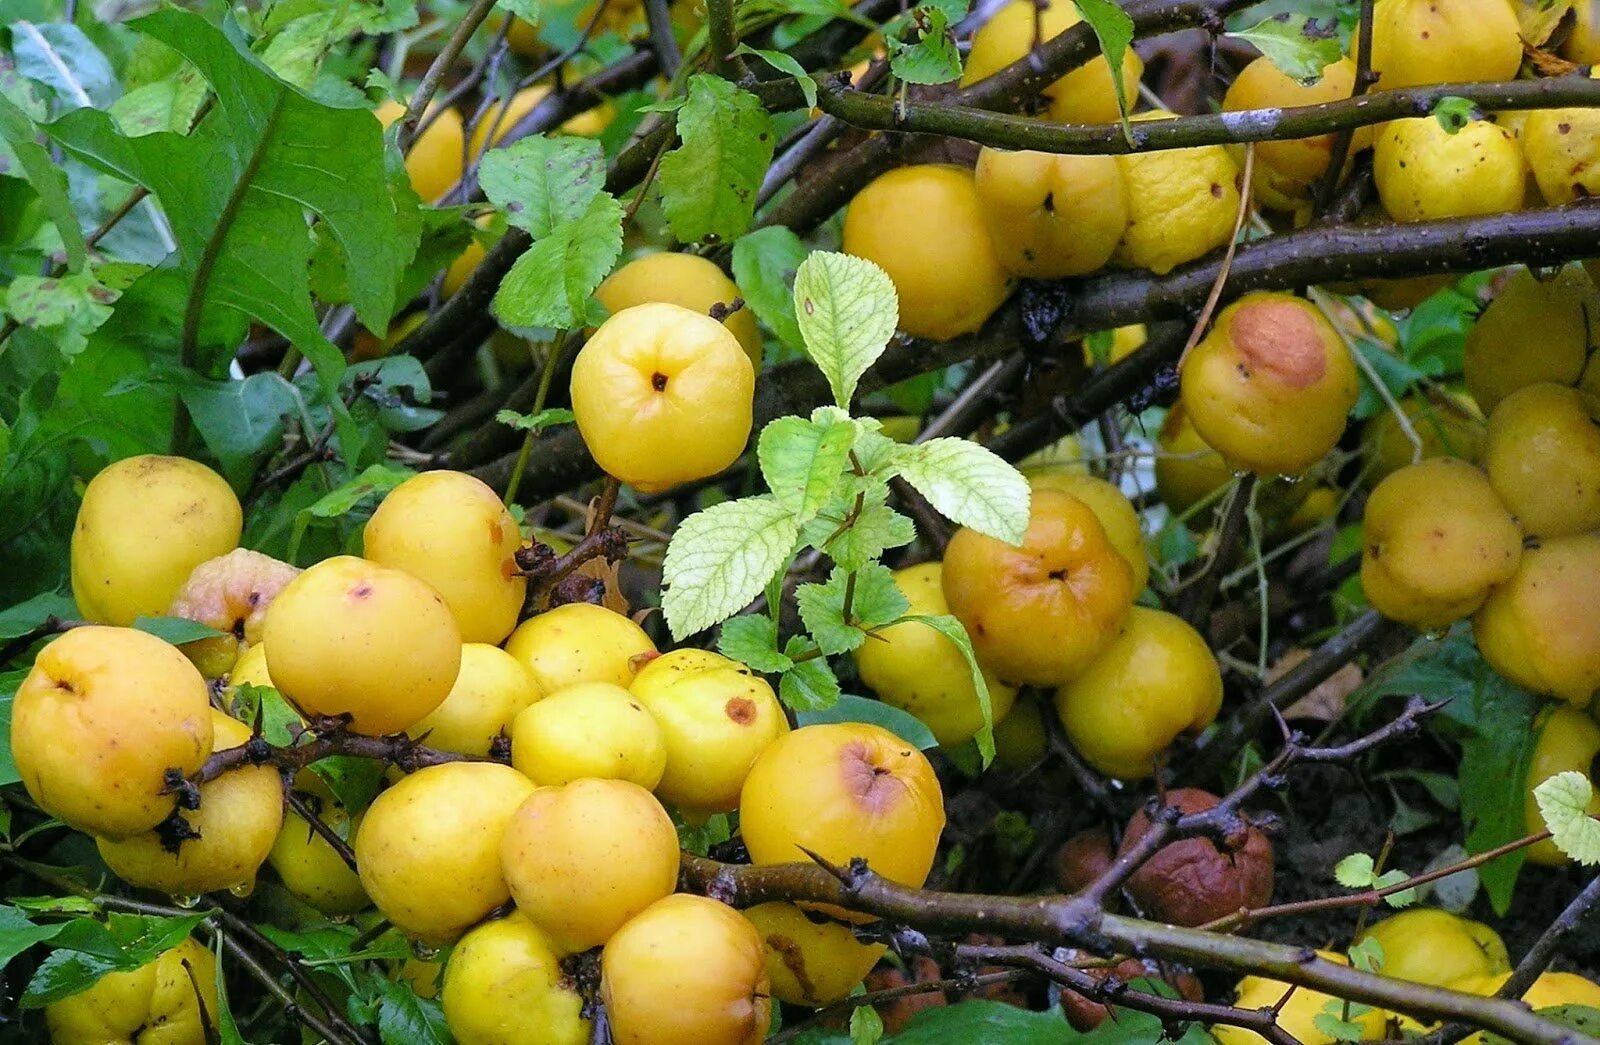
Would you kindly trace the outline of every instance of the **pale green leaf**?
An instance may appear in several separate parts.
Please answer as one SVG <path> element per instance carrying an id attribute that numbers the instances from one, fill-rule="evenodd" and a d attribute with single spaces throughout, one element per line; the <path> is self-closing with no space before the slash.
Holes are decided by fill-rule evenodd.
<path id="1" fill-rule="evenodd" d="M 1331 17 L 1319 19 L 1312 14 L 1284 11 L 1267 18 L 1252 27 L 1225 35 L 1244 40 L 1257 48 L 1284 75 L 1305 84 L 1315 83 L 1320 79 L 1326 66 L 1340 60 L 1343 56 L 1336 18 Z"/>
<path id="2" fill-rule="evenodd" d="M 856 426 L 848 420 L 816 421 L 790 416 L 776 419 L 765 426 L 758 439 L 757 454 L 763 477 L 776 500 L 796 515 L 802 523 L 808 521 L 832 499 L 838 486 L 857 432 Z"/>
<path id="3" fill-rule="evenodd" d="M 937 511 L 958 524 L 1012 545 L 1020 545 L 1028 528 L 1031 498 L 1029 483 L 1016 468 L 986 448 L 968 440 L 945 437 L 906 447 L 897 465 L 900 475 L 923 495 Z"/>
<path id="4" fill-rule="evenodd" d="M 883 1037 L 885 1030 L 883 1020 L 871 1005 L 860 1005 L 853 1010 L 849 1023 L 849 1030 L 852 1045 L 876 1045 Z"/>
<path id="5" fill-rule="evenodd" d="M 733 245 L 732 260 L 733 276 L 749 308 L 789 348 L 800 351 L 804 345 L 795 316 L 792 288 L 797 269 L 806 256 L 806 248 L 798 236 L 785 226 L 767 226 L 744 235 Z"/>
<path id="6" fill-rule="evenodd" d="M 806 71 L 801 63 L 786 52 L 753 48 L 741 42 L 731 54 L 738 56 L 749 56 L 758 58 L 774 68 L 793 77 L 802 91 L 808 108 L 815 108 L 817 103 L 817 83 Z"/>
<path id="7" fill-rule="evenodd" d="M 742 662 L 753 670 L 764 673 L 781 673 L 793 667 L 793 661 L 778 648 L 778 624 L 767 616 L 748 615 L 734 617 L 724 622 L 719 632 L 718 649 L 723 656 Z"/>
<path id="8" fill-rule="evenodd" d="M 809 255 L 797 270 L 794 287 L 795 314 L 808 353 L 827 378 L 838 406 L 848 410 L 861 376 L 882 354 L 898 323 L 898 298 L 893 284 L 886 273 L 872 262 L 843 254 L 819 251 Z"/>
<path id="9" fill-rule="evenodd" d="M 756 96 L 710 74 L 696 74 L 689 79 L 688 99 L 676 116 L 680 145 L 663 157 L 657 178 L 665 214 L 675 237 L 682 242 L 730 242 L 745 232 L 753 217 L 757 193 L 772 157 L 777 137 L 768 114 Z"/>
<path id="10" fill-rule="evenodd" d="M 1374 880 L 1374 862 L 1371 856 L 1365 853 L 1353 853 L 1340 860 L 1334 869 L 1334 877 L 1339 884 L 1352 889 L 1370 889 Z"/>
<path id="11" fill-rule="evenodd" d="M 935 629 L 956 645 L 967 663 L 982 715 L 983 723 L 974 738 L 983 766 L 987 766 L 994 758 L 993 724 L 992 704 L 987 682 L 981 667 L 978 663 L 969 637 L 964 627 L 958 619 L 950 615 L 911 615 L 899 618 L 903 621 L 923 623 Z"/>
<path id="12" fill-rule="evenodd" d="M 1123 63 L 1130 50 L 1134 32 L 1132 19 L 1115 0 L 1073 0 L 1085 22 L 1089 23 L 1097 38 L 1100 48 L 1110 67 L 1110 77 L 1123 122 L 1124 133 L 1127 134 L 1127 116 L 1134 100 L 1127 97 L 1124 88 Z"/>
<path id="13" fill-rule="evenodd" d="M 556 227 L 550 234 L 534 243 L 513 265 L 493 299 L 492 310 L 502 323 L 515 327 L 546 327 L 564 330 L 579 329 L 587 323 L 589 297 L 609 273 L 622 248 L 622 207 L 613 196 L 603 193 L 592 198 L 583 216 Z"/>
<path id="14" fill-rule="evenodd" d="M 671 634 L 679 640 L 723 621 L 749 604 L 760 594 L 770 579 L 787 564 L 799 533 L 799 522 L 791 511 L 768 495 L 723 502 L 687 518 L 674 533 L 663 563 L 663 609 Z"/>
<path id="15" fill-rule="evenodd" d="M 1483 112 L 1475 103 L 1458 96 L 1446 96 L 1437 101 L 1432 110 L 1432 114 L 1449 134 L 1454 135 L 1472 122 L 1483 118 Z"/>
<path id="16" fill-rule="evenodd" d="M 923 85 L 943 84 L 959 79 L 962 73 L 961 58 L 945 12 L 937 6 L 925 3 L 911 12 L 907 19 L 910 39 L 903 38 L 898 34 L 889 34 L 884 37 L 889 53 L 891 72 L 908 83 Z"/>
<path id="17" fill-rule="evenodd" d="M 795 664 L 780 677 L 779 696 L 783 704 L 797 712 L 822 710 L 834 706 L 841 697 L 839 683 L 825 656 L 817 656 L 818 646 L 805 636 L 793 636 L 786 645 L 784 652 Z"/>
<path id="18" fill-rule="evenodd" d="M 602 193 L 605 179 L 605 156 L 599 141 L 567 135 L 555 137 L 529 136 L 487 153 L 480 165 L 479 182 L 488 199 L 504 212 L 508 223 L 527 230 L 536 241 L 548 236 L 561 226 L 586 216 L 594 199 Z"/>
<path id="19" fill-rule="evenodd" d="M 1401 869 L 1389 869 L 1373 879 L 1373 888 L 1385 889 L 1405 881 L 1411 876 Z M 1417 889 L 1407 888 L 1385 896 L 1384 900 L 1387 905 L 1394 908 L 1403 908 L 1415 903 L 1417 899 Z"/>
<path id="20" fill-rule="evenodd" d="M 1593 798 L 1593 784 L 1583 772 L 1565 771 L 1548 778 L 1535 787 L 1533 793 L 1545 825 L 1551 831 L 1553 843 L 1561 852 L 1584 865 L 1600 864 L 1600 823 L 1589 815 L 1588 807 Z"/>
<path id="21" fill-rule="evenodd" d="M 118 292 L 101 284 L 88 269 L 60 277 L 29 274 L 16 274 L 4 292 L 4 308 L 18 324 L 44 333 L 55 343 L 65 357 L 76 355 L 86 347 L 88 337 L 110 318 Z"/>
<path id="22" fill-rule="evenodd" d="M 517 430 L 538 433 L 552 426 L 569 423 L 575 420 L 575 414 L 568 408 L 546 408 L 531 414 L 520 414 L 511 410 L 501 410 L 496 413 L 496 421 Z"/>

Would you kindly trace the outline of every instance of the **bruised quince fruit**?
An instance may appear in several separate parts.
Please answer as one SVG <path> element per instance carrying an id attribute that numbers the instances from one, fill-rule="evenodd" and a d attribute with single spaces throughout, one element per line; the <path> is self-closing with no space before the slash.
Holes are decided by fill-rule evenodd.
<path id="1" fill-rule="evenodd" d="M 298 568 L 266 555 L 238 547 L 224 555 L 197 565 L 168 608 L 167 615 L 193 620 L 226 633 L 222 636 L 198 640 L 180 647 L 208 679 L 227 675 L 242 652 L 261 641 L 266 610 L 278 593 L 301 572 Z"/>
<path id="2" fill-rule="evenodd" d="M 1240 911 L 1261 907 L 1270 902 L 1274 883 L 1274 855 L 1271 843 L 1258 828 L 1244 824 L 1238 836 L 1216 841 L 1209 837 L 1192 837 L 1166 843 L 1127 880 L 1126 891 L 1149 917 L 1179 925 L 1198 926 Z M 1219 804 L 1218 797 L 1198 789 L 1178 789 L 1166 792 L 1165 802 L 1185 815 L 1203 812 Z M 1151 827 L 1149 815 L 1142 809 L 1130 819 L 1119 852 L 1128 852 Z"/>
<path id="3" fill-rule="evenodd" d="M 765 950 L 767 971 L 773 996 L 787 1003 L 817 1008 L 844 999 L 863 980 L 886 950 L 884 945 L 859 942 L 849 926 L 786 902 L 770 902 L 746 909 L 743 913 L 760 934 Z"/>

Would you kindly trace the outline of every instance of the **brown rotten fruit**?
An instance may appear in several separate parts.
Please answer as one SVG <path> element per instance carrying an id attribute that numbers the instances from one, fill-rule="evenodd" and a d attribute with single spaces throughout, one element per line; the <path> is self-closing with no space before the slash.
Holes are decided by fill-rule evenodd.
<path id="1" fill-rule="evenodd" d="M 1270 902 L 1273 889 L 1274 859 L 1271 843 L 1259 829 L 1247 825 L 1233 837 L 1216 841 L 1208 837 L 1190 837 L 1165 844 L 1129 878 L 1125 889 L 1148 917 L 1178 925 L 1199 926 L 1244 909 L 1258 908 Z M 1166 794 L 1167 804 L 1186 815 L 1204 812 L 1220 803 L 1216 796 L 1198 789 L 1176 789 Z M 1128 852 L 1152 827 L 1152 819 L 1143 809 L 1129 821 L 1120 852 Z"/>

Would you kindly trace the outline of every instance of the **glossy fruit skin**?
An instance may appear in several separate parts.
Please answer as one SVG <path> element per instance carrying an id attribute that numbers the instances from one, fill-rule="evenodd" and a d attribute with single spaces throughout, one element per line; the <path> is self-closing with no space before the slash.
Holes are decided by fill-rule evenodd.
<path id="1" fill-rule="evenodd" d="M 1594 169 L 1600 157 L 1600 145 L 1596 145 L 1596 136 L 1600 134 L 1600 115 L 1591 109 L 1561 109 L 1530 112 L 1523 128 L 1522 145 L 1530 168 L 1544 198 L 1550 205 L 1559 205 L 1600 194 L 1600 174 Z"/>
<path id="2" fill-rule="evenodd" d="M 807 849 L 840 866 L 863 857 L 874 872 L 900 884 L 920 888 L 930 871 L 946 818 L 940 785 L 927 758 L 913 746 L 881 727 L 861 723 L 815 724 L 795 730 L 776 741 L 757 760 L 745 782 L 740 803 L 741 831 L 754 864 L 805 861 Z"/>
<path id="3" fill-rule="evenodd" d="M 614 313 L 582 347 L 574 364 L 571 383 L 572 404 L 580 434 L 602 470 L 645 493 L 660 492 L 681 483 L 716 474 L 734 462 L 745 449 L 752 423 L 754 370 L 739 340 L 716 320 L 678 305 L 658 302 L 639 305 Z"/>
<path id="4" fill-rule="evenodd" d="M 647 633 L 629 618 L 606 608 L 587 603 L 570 603 L 541 613 L 520 624 L 507 642 L 504 649 L 527 668 L 544 694 L 582 682 L 608 682 L 627 688 L 641 663 L 657 652 Z"/>
<path id="5" fill-rule="evenodd" d="M 1170 408 L 1157 437 L 1159 454 L 1154 465 L 1157 490 L 1163 502 L 1174 515 L 1182 515 L 1233 479 L 1233 474 L 1220 455 L 1203 440 L 1195 429 L 1181 400 Z"/>
<path id="6" fill-rule="evenodd" d="M 712 652 L 685 648 L 663 654 L 643 666 L 629 688 L 634 697 L 647 708 L 661 728 L 666 750 L 665 770 L 654 789 L 659 797 L 693 817 L 734 810 L 750 768 L 765 749 L 790 729 L 787 717 L 770 685 L 739 663 Z"/>
<path id="7" fill-rule="evenodd" d="M 1338 442 L 1359 392 L 1359 376 L 1349 353 L 1326 318 L 1309 302 L 1283 293 L 1251 293 L 1221 311 L 1211 331 L 1192 350 L 1180 370 L 1182 403 L 1199 436 L 1231 463 L 1261 475 L 1297 474 L 1318 461 Z"/>
<path id="8" fill-rule="evenodd" d="M 662 729 L 648 710 L 625 689 L 608 682 L 579 684 L 556 691 L 518 713 L 511 727 L 513 765 L 538 786 L 560 786 L 582 778 L 625 780 L 651 791 L 661 779 L 668 755 Z"/>
<path id="9" fill-rule="evenodd" d="M 325 839 L 294 811 L 286 810 L 282 827 L 267 859 L 286 889 L 305 904 L 330 917 L 348 916 L 365 909 L 371 905 L 359 877 Z M 348 841 L 359 833 L 361 814 L 352 815 L 339 803 L 318 799 L 317 813 L 325 824 Z"/>
<path id="10" fill-rule="evenodd" d="M 372 562 L 408 573 L 436 589 L 455 616 L 463 642 L 500 643 L 514 628 L 526 594 L 526 579 L 514 561 L 523 540 L 517 523 L 495 493 L 483 481 L 461 472 L 439 469 L 412 476 L 385 496 L 363 531 L 363 555 Z"/>
<path id="11" fill-rule="evenodd" d="M 1271 209 L 1294 213 L 1308 211 L 1316 184 L 1324 177 L 1331 162 L 1336 133 L 1300 139 L 1256 142 L 1252 184 L 1253 199 Z M 1312 84 L 1304 84 L 1282 73 L 1264 56 L 1254 60 L 1239 72 L 1223 97 L 1223 112 L 1310 105 L 1350 98 L 1356 71 L 1354 60 L 1346 57 L 1323 68 L 1321 78 Z M 1370 131 L 1359 132 L 1350 149 L 1353 154 L 1366 146 L 1362 138 L 1370 140 Z M 1234 150 L 1234 161 L 1243 167 L 1243 148 Z"/>
<path id="12" fill-rule="evenodd" d="M 1540 974 L 1531 986 L 1521 995 L 1521 999 L 1535 1012 L 1567 1005 L 1600 1008 L 1600 985 L 1574 973 L 1547 971 Z M 1495 995 L 1510 977 L 1509 973 L 1464 978 L 1449 985 L 1453 989 L 1486 997 Z M 1483 1045 L 1484 1037 L 1483 1033 L 1475 1033 L 1463 1039 L 1463 1045 Z"/>
<path id="13" fill-rule="evenodd" d="M 1526 189 L 1527 166 L 1515 137 L 1505 128 L 1488 120 L 1473 120 L 1452 135 L 1434 117 L 1392 120 L 1377 131 L 1374 155 L 1374 175 L 1383 208 L 1397 221 L 1406 222 L 1495 214 L 1521 209 Z"/>
<path id="14" fill-rule="evenodd" d="M 587 1045 L 591 1032 L 590 1021 L 582 1017 L 583 999 L 560 966 L 560 956 L 542 932 L 522 915 L 514 911 L 505 917 L 475 927 L 457 942 L 446 967 L 441 999 L 447 1024 L 457 1045 L 519 1045 L 536 1042 L 552 1045 Z"/>
<path id="15" fill-rule="evenodd" d="M 364 816 L 353 845 L 363 887 L 384 916 L 409 935 L 430 943 L 449 943 L 511 896 L 499 859 L 502 839 L 518 806 L 534 791 L 534 785 L 510 767 L 494 763 L 454 762 L 427 767 L 406 776 L 376 798 Z"/>
<path id="16" fill-rule="evenodd" d="M 792 903 L 770 902 L 748 908 L 741 913 L 758 931 L 765 948 L 766 967 L 773 997 L 790 1004 L 818 1007 L 844 999 L 860 983 L 887 949 L 884 945 L 860 943 L 849 927 L 820 915 L 811 915 Z"/>
<path id="17" fill-rule="evenodd" d="M 1519 389 L 1501 401 L 1490 416 L 1482 455 L 1490 483 L 1526 533 L 1536 537 L 1561 537 L 1600 528 L 1600 398 L 1559 384 L 1538 384 Z"/>
<path id="18" fill-rule="evenodd" d="M 1424 630 L 1440 629 L 1476 611 L 1493 586 L 1512 578 L 1522 554 L 1522 534 L 1480 470 L 1455 458 L 1437 458 L 1401 468 L 1379 483 L 1369 499 L 1365 510 L 1361 578 L 1367 599 L 1382 615 Z"/>
<path id="19" fill-rule="evenodd" d="M 1134 592 L 1141 592 L 1147 584 L 1149 570 L 1148 558 L 1139 513 L 1119 488 L 1106 480 L 1074 469 L 1057 466 L 1023 468 L 1032 489 L 1055 489 L 1072 495 L 1090 507 L 1102 525 L 1109 540 L 1132 568 Z"/>
<path id="20" fill-rule="evenodd" d="M 744 297 L 736 284 L 712 261 L 691 253 L 663 251 L 639 257 L 621 266 L 605 279 L 595 292 L 596 299 L 612 314 L 645 303 L 671 303 L 707 316 L 715 305 L 730 306 Z M 747 305 L 722 320 L 723 325 L 737 340 L 749 358 L 755 372 L 759 374 L 763 359 L 763 340 L 753 310 Z"/>
<path id="21" fill-rule="evenodd" d="M 460 181 L 463 172 L 464 130 L 461 115 L 453 108 L 448 108 L 436 116 L 422 133 L 415 138 L 405 158 L 405 168 L 413 188 L 424 204 L 434 203 Z M 375 108 L 374 115 L 385 129 L 405 114 L 405 107 L 391 98 Z"/>
<path id="22" fill-rule="evenodd" d="M 771 1004 L 763 945 L 755 928 L 737 912 L 713 899 L 680 893 L 658 900 L 615 933 L 603 953 L 601 993 L 616 1045 L 759 1045 L 769 1028 Z"/>
<path id="23" fill-rule="evenodd" d="M 242 528 L 242 511 L 238 499 L 222 477 L 201 464 L 182 458 L 143 454 L 116 462 L 99 472 L 87 485 L 71 537 L 71 582 L 74 599 L 83 618 L 95 623 L 129 626 L 140 616 L 162 616 L 194 569 L 207 560 L 226 554 L 237 546 Z"/>
<path id="24" fill-rule="evenodd" d="M 87 833 L 118 839 L 150 830 L 175 809 L 173 796 L 164 792 L 166 771 L 177 768 L 186 776 L 196 773 L 213 748 L 213 730 L 207 685 L 197 670 L 177 649 L 146 633 L 121 628 L 88 626 L 72 629 L 42 649 L 12 702 L 10 743 L 17 770 L 30 796 L 44 811 Z"/>
<path id="25" fill-rule="evenodd" d="M 1129 226 L 1113 259 L 1117 264 L 1148 269 L 1160 276 L 1227 243 L 1232 236 L 1239 206 L 1242 174 L 1223 145 L 1205 146 L 1121 155 L 1116 158 L 1122 172 L 1130 204 Z M 1154 111 L 1134 117 L 1134 121 L 1172 119 L 1172 112 Z"/>
<path id="26" fill-rule="evenodd" d="M 859 676 L 882 701 L 909 712 L 929 727 L 941 745 L 957 745 L 971 738 L 984 723 L 968 664 L 954 643 L 930 626 L 914 621 L 881 630 L 853 653 Z M 931 561 L 894 572 L 894 582 L 910 603 L 908 615 L 942 615 L 949 612 L 942 588 L 942 565 Z M 990 675 L 986 676 L 993 723 L 1005 718 L 1015 700 L 1017 690 Z"/>
<path id="27" fill-rule="evenodd" d="M 1378 88 L 1384 90 L 1441 83 L 1505 80 L 1516 76 L 1522 57 L 1519 22 L 1507 0 L 1386 0 L 1375 9 L 1372 31 L 1373 49 L 1371 67 L 1379 75 Z"/>
<path id="28" fill-rule="evenodd" d="M 200 836 L 182 842 L 176 854 L 168 852 L 156 830 L 121 839 L 97 839 L 98 853 L 115 875 L 133 885 L 179 896 L 193 896 L 228 889 L 253 889 L 257 873 L 273 847 L 283 822 L 282 784 L 276 768 L 266 764 L 238 768 L 200 785 L 200 809 L 178 813 Z M 213 749 L 219 751 L 244 745 L 253 736 L 249 727 L 212 708 Z"/>
<path id="29" fill-rule="evenodd" d="M 1459 979 L 1510 972 L 1511 966 L 1504 942 L 1492 927 L 1436 908 L 1413 908 L 1396 913 L 1367 928 L 1357 940 L 1375 939 L 1383 949 L 1383 960 L 1379 970 L 1384 975 L 1435 986 L 1447 986 Z"/>
<path id="30" fill-rule="evenodd" d="M 351 730 L 378 735 L 408 729 L 438 707 L 448 694 L 459 672 L 461 643 L 459 628 L 446 602 L 433 588 L 407 573 L 349 556 L 336 556 L 311 566 L 279 594 L 268 611 L 263 633 L 269 671 L 279 691 L 309 715 L 351 715 Z"/>
<path id="31" fill-rule="evenodd" d="M 1068 738 L 1083 758 L 1102 773 L 1128 780 L 1144 779 L 1154 773 L 1156 757 L 1180 735 L 1195 735 L 1209 726 L 1221 708 L 1222 692 L 1220 669 L 1205 640 L 1181 618 L 1163 611 L 1134 606 L 1117 638 L 1081 675 L 1055 692 L 1055 708 Z"/>
<path id="32" fill-rule="evenodd" d="M 1262 908 L 1271 902 L 1274 885 L 1275 858 L 1271 842 L 1259 828 L 1250 825 L 1222 840 L 1196 836 L 1166 843 L 1127 880 L 1127 893 L 1150 918 L 1192 928 L 1246 909 Z M 1217 807 L 1220 800 L 1214 795 L 1192 787 L 1168 790 L 1164 801 L 1187 816 Z M 1129 852 L 1151 828 L 1149 813 L 1143 807 L 1129 820 L 1118 855 Z"/>
<path id="33" fill-rule="evenodd" d="M 206 1045 L 208 1027 L 214 1027 L 219 1009 L 216 988 L 216 966 L 213 952 L 191 937 L 136 970 L 108 973 L 88 989 L 46 1006 L 45 1013 L 51 1045 L 106 1045 L 123 1041 L 143 1045 Z"/>
<path id="34" fill-rule="evenodd" d="M 1109 540 L 1094 512 L 1077 498 L 1053 489 L 1033 492 L 1030 523 L 1023 545 L 1018 549 L 963 527 L 947 545 L 943 571 L 943 591 L 950 609 L 966 628 L 980 663 L 1007 682 L 1059 686 L 1078 676 L 1113 641 L 1128 613 L 1134 597 L 1131 568 Z"/>
<path id="35" fill-rule="evenodd" d="M 457 677 L 448 695 L 437 708 L 406 731 L 414 738 L 426 737 L 426 745 L 441 750 L 478 757 L 487 757 L 496 738 L 503 732 L 509 737 L 512 723 L 519 713 L 544 696 L 532 675 L 522 663 L 498 647 L 482 643 L 465 643 L 461 650 L 461 662 Z"/>
<path id="36" fill-rule="evenodd" d="M 1120 168 L 1110 156 L 1074 156 L 983 148 L 974 173 L 980 209 L 1002 266 L 1015 277 L 1054 279 L 1091 273 L 1105 266 L 1122 237 L 1128 222 L 1128 202 Z"/>
<path id="37" fill-rule="evenodd" d="M 1578 387 L 1600 395 L 1600 368 L 1588 351 L 1589 328 L 1600 315 L 1600 297 L 1581 266 L 1567 266 L 1552 278 L 1543 281 L 1521 266 L 1515 270 L 1467 334 L 1462 371 L 1468 390 L 1486 415 L 1511 393 L 1532 384 L 1549 383 Z"/>
<path id="38" fill-rule="evenodd" d="M 1290 993 L 1291 984 L 1258 976 L 1245 976 L 1238 984 L 1235 1006 L 1244 1009 L 1257 1009 L 1274 1007 L 1287 996 L 1288 1000 L 1278 1011 L 1277 1023 L 1280 1029 L 1305 1045 L 1334 1045 L 1337 1040 L 1315 1025 L 1316 1018 L 1333 996 L 1301 986 Z M 1266 1039 L 1253 1031 L 1218 1024 L 1211 1028 L 1211 1033 L 1221 1045 L 1265 1045 Z M 1351 1016 L 1351 1021 L 1360 1027 L 1365 1041 L 1383 1038 L 1385 1013 L 1372 1007 L 1361 1016 Z M 1317 951 L 1318 957 L 1344 966 L 1350 963 L 1345 955 L 1330 951 Z"/>
<path id="39" fill-rule="evenodd" d="M 974 35 L 960 84 L 965 86 L 986 78 L 1025 56 L 1035 46 L 1035 7 L 1027 0 L 1014 0 L 998 10 Z M 1110 67 L 1102 55 L 1073 70 L 1040 93 L 1050 102 L 1050 120 L 1061 123 L 1102 123 L 1118 121 L 1120 115 Z M 1039 9 L 1039 38 L 1049 40 L 1082 20 L 1071 0 L 1051 0 Z M 1124 96 L 1130 110 L 1135 106 L 1144 65 L 1141 59 L 1130 50 L 1124 57 L 1122 71 Z"/>
<path id="40" fill-rule="evenodd" d="M 500 853 L 503 871 L 519 910 L 544 932 L 554 948 L 563 953 L 575 953 L 605 944 L 624 923 L 676 888 L 679 868 L 677 831 L 659 801 L 638 785 L 622 780 L 580 779 L 564 786 L 540 788 L 519 807 L 507 827 Z"/>
<path id="41" fill-rule="evenodd" d="M 1548 694 L 1583 708 L 1600 686 L 1600 532 L 1541 540 L 1524 551 L 1515 575 L 1492 591 L 1473 620 L 1474 634 L 1482 655 L 1498 673 L 1532 691 Z"/>
<path id="42" fill-rule="evenodd" d="M 1478 461 L 1485 436 L 1485 423 L 1467 397 L 1445 393 L 1438 401 L 1419 393 L 1400 400 L 1400 409 L 1410 422 L 1421 444 L 1421 460 L 1453 456 L 1469 462 Z M 1386 409 L 1365 422 L 1361 438 L 1361 455 L 1367 466 L 1361 477 L 1371 487 L 1412 462 L 1415 450 L 1400 426 L 1393 410 Z"/>
<path id="43" fill-rule="evenodd" d="M 892 279 L 898 296 L 900 329 L 913 336 L 944 340 L 978 330 L 1008 297 L 1011 287 L 984 219 L 972 171 L 947 165 L 913 165 L 892 170 L 874 179 L 854 197 L 847 208 L 843 232 L 843 252 L 877 263 Z"/>

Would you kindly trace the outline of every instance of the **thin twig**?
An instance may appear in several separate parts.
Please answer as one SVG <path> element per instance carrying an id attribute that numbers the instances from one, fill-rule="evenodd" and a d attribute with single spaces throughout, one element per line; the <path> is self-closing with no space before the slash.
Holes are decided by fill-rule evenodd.
<path id="1" fill-rule="evenodd" d="M 412 97 L 401 120 L 401 125 L 397 135 L 397 143 L 402 154 L 408 150 L 416 134 L 419 120 L 427 108 L 444 77 L 464 49 L 468 41 L 495 5 L 496 0 L 475 0 L 464 13 L 445 44 L 427 70 Z"/>

